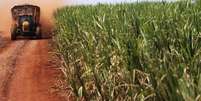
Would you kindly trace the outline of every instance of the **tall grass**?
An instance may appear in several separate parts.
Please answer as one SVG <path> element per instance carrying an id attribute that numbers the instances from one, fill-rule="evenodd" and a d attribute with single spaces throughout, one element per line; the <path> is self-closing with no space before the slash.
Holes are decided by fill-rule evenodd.
<path id="1" fill-rule="evenodd" d="M 134 4 L 105 5 L 87 6 L 66 7 L 57 11 L 55 15 L 56 21 L 56 33 L 55 39 L 58 51 L 63 58 L 63 71 L 66 77 L 67 82 L 69 83 L 74 93 L 78 99 L 83 98 L 87 100 L 115 100 L 146 101 L 144 100 L 154 101 L 197 101 L 201 100 L 201 28 L 201 10 L 199 4 L 193 4 L 189 2 L 167 3 L 144 3 Z"/>

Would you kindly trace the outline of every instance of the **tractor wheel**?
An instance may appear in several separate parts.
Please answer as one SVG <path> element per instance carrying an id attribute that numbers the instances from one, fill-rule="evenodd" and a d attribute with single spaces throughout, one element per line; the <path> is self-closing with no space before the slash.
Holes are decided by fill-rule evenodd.
<path id="1" fill-rule="evenodd" d="M 16 28 L 13 28 L 11 31 L 11 40 L 16 40 L 17 35 L 16 32 Z"/>
<path id="2" fill-rule="evenodd" d="M 37 26 L 36 31 L 36 37 L 39 39 L 43 38 L 42 37 L 41 31 L 41 27 L 39 26 Z"/>
<path id="3" fill-rule="evenodd" d="M 16 40 L 16 35 L 12 34 L 11 35 L 11 40 Z"/>

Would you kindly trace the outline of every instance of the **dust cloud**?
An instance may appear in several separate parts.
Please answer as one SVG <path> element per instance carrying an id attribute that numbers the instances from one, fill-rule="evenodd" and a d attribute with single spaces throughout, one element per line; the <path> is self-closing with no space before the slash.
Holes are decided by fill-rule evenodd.
<path id="1" fill-rule="evenodd" d="M 10 11 L 13 6 L 18 5 L 27 4 L 31 4 L 39 6 L 41 9 L 41 21 L 40 19 L 42 26 L 43 34 L 47 34 L 50 33 L 50 32 L 54 26 L 53 19 L 53 14 L 56 9 L 60 7 L 64 6 L 63 0 L 0 0 L 0 34 L 4 34 L 0 36 L 6 36 L 10 35 L 10 29 L 12 21 L 11 15 L 11 11 Z"/>

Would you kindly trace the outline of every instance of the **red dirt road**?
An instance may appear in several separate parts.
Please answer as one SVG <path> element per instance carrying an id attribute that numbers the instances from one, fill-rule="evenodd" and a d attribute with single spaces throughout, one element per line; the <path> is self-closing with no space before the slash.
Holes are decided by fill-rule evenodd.
<path id="1" fill-rule="evenodd" d="M 20 40 L 11 42 L 9 38 L 0 38 L 0 101 L 65 101 L 65 99 L 55 92 L 50 91 L 52 90 L 57 79 L 56 79 L 60 73 L 55 64 L 51 62 L 52 57 L 49 53 L 50 48 L 49 44 L 49 40 Z"/>

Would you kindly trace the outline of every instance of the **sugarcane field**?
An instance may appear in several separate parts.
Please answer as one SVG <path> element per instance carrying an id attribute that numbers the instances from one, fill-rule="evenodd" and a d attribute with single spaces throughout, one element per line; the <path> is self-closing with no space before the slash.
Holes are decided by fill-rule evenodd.
<path id="1" fill-rule="evenodd" d="M 201 0 L 55 0 L 51 1 L 45 0 L 0 0 L 0 11 L 2 15 L 0 17 L 0 101 L 201 101 Z"/>

